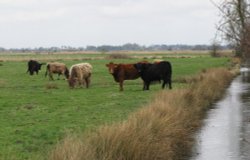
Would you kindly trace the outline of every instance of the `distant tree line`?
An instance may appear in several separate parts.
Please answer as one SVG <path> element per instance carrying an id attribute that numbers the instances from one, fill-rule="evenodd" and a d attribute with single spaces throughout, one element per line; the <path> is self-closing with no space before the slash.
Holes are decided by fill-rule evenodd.
<path id="1" fill-rule="evenodd" d="M 169 45 L 161 44 L 163 45 L 151 45 L 149 46 L 139 45 L 135 43 L 129 43 L 119 46 L 108 45 L 94 46 L 90 45 L 85 47 L 76 47 L 66 46 L 56 47 L 52 47 L 26 48 L 14 48 L 6 49 L 2 47 L 0 47 L 0 52 L 22 53 L 32 52 L 35 53 L 39 53 L 46 52 L 50 53 L 59 52 L 67 52 L 88 51 L 106 52 L 113 51 L 164 51 L 185 50 L 211 50 L 213 49 L 213 45 L 187 45 L 183 44 Z M 231 49 L 231 46 L 227 45 L 218 45 L 217 48 L 221 50 L 227 49 Z"/>

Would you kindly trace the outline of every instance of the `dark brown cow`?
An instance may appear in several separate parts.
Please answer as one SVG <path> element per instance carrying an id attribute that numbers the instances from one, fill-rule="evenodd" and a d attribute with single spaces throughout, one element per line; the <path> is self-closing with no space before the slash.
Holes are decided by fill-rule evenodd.
<path id="1" fill-rule="evenodd" d="M 137 70 L 134 66 L 134 64 L 116 64 L 112 62 L 109 62 L 111 63 L 105 65 L 108 67 L 109 73 L 113 75 L 115 81 L 118 82 L 119 82 L 120 87 L 120 91 L 123 91 L 123 81 L 126 80 L 132 80 L 136 79 L 140 76 Z"/>
<path id="2" fill-rule="evenodd" d="M 138 71 L 143 81 L 144 81 L 143 90 L 149 90 L 150 83 L 154 81 L 158 81 L 163 80 L 162 87 L 162 89 L 164 89 L 166 84 L 169 84 L 169 89 L 172 89 L 172 79 L 171 81 L 172 75 L 172 67 L 170 62 L 166 61 L 162 61 L 158 63 L 149 64 L 151 63 L 138 63 L 133 66 L 138 70 Z"/>
<path id="3" fill-rule="evenodd" d="M 29 60 L 28 63 L 28 68 L 26 73 L 29 72 L 31 76 L 32 75 L 33 75 L 35 71 L 37 75 L 39 71 L 40 70 L 42 65 L 44 65 L 44 63 L 40 63 L 37 61 L 33 60 Z"/>

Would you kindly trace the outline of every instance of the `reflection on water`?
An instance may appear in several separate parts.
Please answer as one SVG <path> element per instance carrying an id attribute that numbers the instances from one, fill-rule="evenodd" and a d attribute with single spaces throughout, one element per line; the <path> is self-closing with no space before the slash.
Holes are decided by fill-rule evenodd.
<path id="1" fill-rule="evenodd" d="M 236 78 L 232 83 L 228 89 L 226 95 L 222 100 L 215 104 L 214 109 L 210 110 L 207 118 L 203 127 L 200 132 L 197 136 L 197 145 L 194 152 L 194 156 L 190 159 L 195 160 L 245 160 L 250 159 L 250 156 L 248 152 L 250 152 L 250 136 L 249 138 L 250 132 L 250 73 L 248 69 L 243 69 L 241 75 Z"/>
<path id="2" fill-rule="evenodd" d="M 250 158 L 250 70 L 247 71 L 242 73 L 242 81 L 245 87 L 243 92 L 241 95 L 241 100 L 243 105 L 242 110 L 242 127 L 241 134 L 242 132 L 241 150 L 241 155 L 242 159 L 247 160 L 249 160 Z"/>
<path id="3" fill-rule="evenodd" d="M 250 69 L 248 68 L 242 68 L 241 70 L 242 82 L 245 83 L 250 83 Z"/>

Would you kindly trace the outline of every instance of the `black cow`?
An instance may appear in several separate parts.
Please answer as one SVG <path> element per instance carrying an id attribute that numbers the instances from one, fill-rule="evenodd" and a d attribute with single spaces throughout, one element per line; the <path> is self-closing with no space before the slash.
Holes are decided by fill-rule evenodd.
<path id="1" fill-rule="evenodd" d="M 27 72 L 29 72 L 31 76 L 32 74 L 33 76 L 34 72 L 36 72 L 37 75 L 38 73 L 41 68 L 41 66 L 45 63 L 40 63 L 34 60 L 30 60 L 29 62 L 28 60 L 28 68 Z"/>
<path id="2" fill-rule="evenodd" d="M 144 82 L 143 90 L 149 90 L 150 83 L 154 81 L 159 81 L 163 80 L 162 87 L 163 90 L 165 86 L 168 82 L 169 86 L 169 89 L 172 89 L 171 81 L 172 73 L 172 67 L 169 61 L 163 61 L 162 62 L 156 63 L 150 64 L 152 63 L 138 63 L 133 66 L 139 71 L 141 77 Z"/>

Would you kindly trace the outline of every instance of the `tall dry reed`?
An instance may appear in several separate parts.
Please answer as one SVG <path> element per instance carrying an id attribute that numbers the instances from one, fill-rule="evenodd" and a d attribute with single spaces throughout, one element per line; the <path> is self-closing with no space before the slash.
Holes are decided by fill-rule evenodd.
<path id="1" fill-rule="evenodd" d="M 51 153 L 49 159 L 54 160 L 167 160 L 180 160 L 187 159 L 190 154 L 191 149 L 194 142 L 193 135 L 201 125 L 202 120 L 206 112 L 214 101 L 218 100 L 223 94 L 226 88 L 233 78 L 233 74 L 225 69 L 213 69 L 209 70 L 206 70 L 196 77 L 192 78 L 193 80 L 188 88 L 169 91 L 170 90 L 162 91 L 157 94 L 152 102 L 135 113 L 129 116 L 126 121 L 107 126 L 102 126 L 94 132 L 92 132 L 82 137 L 68 136 L 60 143 L 59 143 Z"/>

